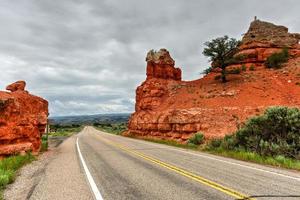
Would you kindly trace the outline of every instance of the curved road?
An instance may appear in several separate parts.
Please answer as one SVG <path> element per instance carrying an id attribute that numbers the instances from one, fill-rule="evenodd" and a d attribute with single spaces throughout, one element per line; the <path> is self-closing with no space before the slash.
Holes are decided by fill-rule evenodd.
<path id="1" fill-rule="evenodd" d="M 160 199 L 181 200 L 186 199 L 190 200 L 197 199 L 217 200 L 234 199 L 272 199 L 276 200 L 283 199 L 300 199 L 300 173 L 291 171 L 273 168 L 216 156 L 204 153 L 187 150 L 109 134 L 97 130 L 92 127 L 85 127 L 81 133 L 69 139 L 63 143 L 60 157 L 52 161 L 46 169 L 45 179 L 37 185 L 30 199 L 103 199 L 107 200 L 130 199 L 140 200 L 145 199 L 153 200 Z M 62 170 L 53 170 L 58 161 Z M 66 168 L 61 165 L 70 166 Z"/>

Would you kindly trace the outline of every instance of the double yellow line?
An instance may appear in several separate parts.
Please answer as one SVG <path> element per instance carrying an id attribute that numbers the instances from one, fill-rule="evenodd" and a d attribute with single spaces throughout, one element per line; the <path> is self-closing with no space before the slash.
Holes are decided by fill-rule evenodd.
<path id="1" fill-rule="evenodd" d="M 256 200 L 253 198 L 249 197 L 246 195 L 229 188 L 214 182 L 195 174 L 182 169 L 170 164 L 164 162 L 157 159 L 141 153 L 131 149 L 127 147 L 114 142 L 109 141 L 97 135 L 99 139 L 106 143 L 123 150 L 124 151 L 139 157 L 156 164 L 160 166 L 168 169 L 182 175 L 195 181 L 215 189 L 235 198 L 239 199 L 248 200 Z"/>

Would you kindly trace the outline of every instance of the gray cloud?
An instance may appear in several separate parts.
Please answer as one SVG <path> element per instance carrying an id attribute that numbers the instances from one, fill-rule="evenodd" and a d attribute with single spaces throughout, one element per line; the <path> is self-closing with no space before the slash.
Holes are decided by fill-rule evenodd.
<path id="1" fill-rule="evenodd" d="M 154 0 L 150 1 L 132 0 L 68 0 L 64 1 L 46 0 L 29 0 L 25 1 L 17 0 L 2 0 L 0 4 L 0 88 L 4 88 L 8 84 L 20 79 L 26 80 L 28 84 L 28 90 L 49 100 L 51 115 L 91 114 L 115 112 L 132 112 L 134 108 L 135 89 L 145 78 L 145 54 L 151 49 L 168 48 L 177 64 L 183 71 L 183 78 L 189 81 L 200 77 L 199 73 L 208 66 L 207 59 L 201 54 L 204 42 L 218 36 L 227 35 L 238 38 L 246 31 L 250 22 L 255 15 L 264 20 L 269 21 L 289 27 L 291 32 L 300 32 L 299 16 L 300 2 L 296 0 L 254 0 L 250 1 L 242 0 L 229 0 L 225 1 L 213 0 L 168 0 L 164 1 Z"/>

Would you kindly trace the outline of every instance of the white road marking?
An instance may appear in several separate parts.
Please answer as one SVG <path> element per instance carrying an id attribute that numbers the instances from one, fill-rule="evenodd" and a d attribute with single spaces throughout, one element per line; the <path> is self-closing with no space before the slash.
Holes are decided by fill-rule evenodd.
<path id="1" fill-rule="evenodd" d="M 292 179 L 298 181 L 300 181 L 300 177 L 295 177 L 272 171 L 267 170 L 255 167 L 245 165 L 237 163 L 224 160 L 216 158 L 209 156 L 199 154 L 187 151 L 188 150 L 175 149 L 177 148 L 171 147 L 171 146 L 167 148 L 160 144 L 151 143 L 151 142 L 142 141 L 137 139 L 128 138 L 126 139 L 134 140 L 138 142 L 155 146 L 158 146 L 162 148 L 172 150 L 181 152 L 196 156 L 205 158 L 221 162 L 225 163 L 242 167 L 254 170 L 271 174 L 279 176 L 286 178 Z M 119 136 L 110 134 L 112 136 L 121 137 L 123 136 Z M 110 133 L 105 133 L 108 134 Z"/>
<path id="2" fill-rule="evenodd" d="M 79 156 L 85 172 L 89 183 L 96 200 L 103 200 L 102 196 L 96 185 L 94 180 L 85 162 L 80 150 L 79 144 L 78 140 L 79 141 L 78 137 L 77 136 L 76 144 Z"/>

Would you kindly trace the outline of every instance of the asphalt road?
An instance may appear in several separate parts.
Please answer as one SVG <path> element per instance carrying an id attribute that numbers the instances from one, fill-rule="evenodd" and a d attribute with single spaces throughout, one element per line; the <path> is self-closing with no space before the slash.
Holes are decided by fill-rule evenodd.
<path id="1" fill-rule="evenodd" d="M 300 173 L 286 170 L 279 169 L 243 162 L 202 153 L 143 141 L 104 133 L 91 127 L 86 127 L 78 136 L 78 142 L 79 150 L 95 184 L 103 199 L 181 199 L 248 199 L 288 199 L 300 199 Z"/>
<path id="2" fill-rule="evenodd" d="M 216 156 L 204 153 L 181 149 L 134 139 L 108 134 L 97 130 L 92 127 L 85 127 L 83 131 L 71 140 L 65 141 L 71 143 L 68 155 L 65 159 L 76 156 L 77 161 L 69 161 L 70 170 L 68 172 L 60 173 L 60 179 L 66 180 L 66 183 L 59 186 L 57 182 L 53 181 L 49 172 L 48 180 L 44 182 L 44 186 L 38 185 L 37 187 L 43 188 L 44 193 L 38 197 L 39 191 L 33 191 L 33 199 L 60 199 L 59 195 L 56 197 L 47 198 L 47 192 L 53 192 L 51 184 L 56 185 L 55 189 L 58 194 L 60 189 L 64 191 L 64 195 L 61 199 L 91 199 L 93 198 L 109 200 L 128 199 L 135 199 L 140 200 L 147 199 L 156 200 L 160 199 L 181 200 L 186 199 L 190 200 L 197 199 L 217 200 L 230 199 L 272 199 L 276 200 L 283 199 L 300 199 L 300 173 L 292 171 L 273 168 Z M 71 185 L 76 185 L 75 189 L 68 189 Z M 68 198 L 68 192 L 72 193 L 72 198 Z M 59 178 L 57 174 L 52 176 Z"/>

